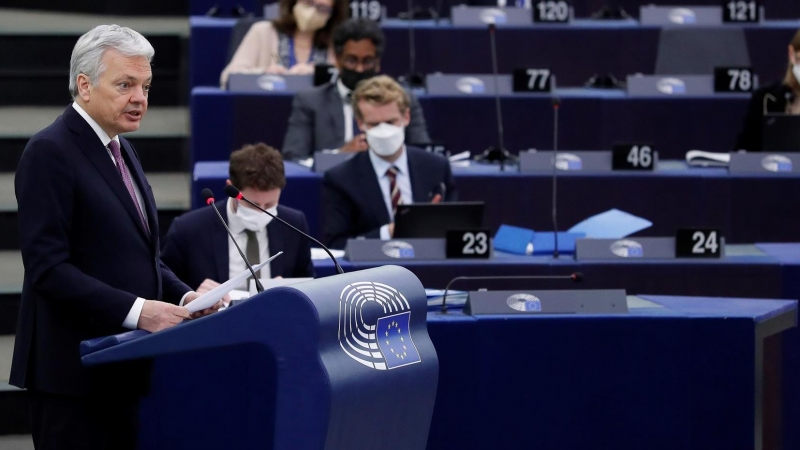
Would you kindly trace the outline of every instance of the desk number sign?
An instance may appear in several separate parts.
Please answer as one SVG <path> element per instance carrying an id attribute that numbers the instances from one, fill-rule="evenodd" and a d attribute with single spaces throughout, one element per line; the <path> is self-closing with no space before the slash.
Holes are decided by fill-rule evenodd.
<path id="1" fill-rule="evenodd" d="M 544 69 L 524 68 L 513 70 L 512 86 L 514 92 L 550 92 L 552 88 L 552 75 L 550 69 Z"/>
<path id="2" fill-rule="evenodd" d="M 350 8 L 350 17 L 354 19 L 360 18 L 361 19 L 368 19 L 377 22 L 381 21 L 383 14 L 383 5 L 377 0 L 355 0 L 350 2 L 349 6 Z"/>
<path id="3" fill-rule="evenodd" d="M 760 19 L 760 3 L 755 0 L 726 0 L 723 4 L 723 22 L 730 23 L 757 23 Z"/>
<path id="4" fill-rule="evenodd" d="M 716 67 L 714 74 L 714 92 L 752 92 L 756 87 L 755 77 L 750 67 Z"/>
<path id="5" fill-rule="evenodd" d="M 568 23 L 570 18 L 569 4 L 563 0 L 542 0 L 535 3 L 533 13 L 533 21 L 539 23 Z"/>
<path id="6" fill-rule="evenodd" d="M 716 229 L 679 229 L 676 234 L 676 257 L 681 258 L 720 258 L 722 239 L 720 230 Z"/>
<path id="7" fill-rule="evenodd" d="M 649 171 L 653 171 L 654 167 L 654 154 L 652 146 L 648 144 L 618 144 L 613 146 L 612 151 L 612 166 L 613 170 L 626 170 Z"/>
<path id="8" fill-rule="evenodd" d="M 488 230 L 460 230 L 456 231 L 448 231 L 446 239 L 446 258 L 479 258 L 488 259 L 491 255 L 491 244 L 490 235 Z"/>

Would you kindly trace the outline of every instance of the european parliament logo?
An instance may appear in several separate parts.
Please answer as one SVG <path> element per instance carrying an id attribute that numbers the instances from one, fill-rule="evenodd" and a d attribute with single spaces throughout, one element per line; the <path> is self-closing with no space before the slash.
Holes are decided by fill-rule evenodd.
<path id="1" fill-rule="evenodd" d="M 610 249 L 613 254 L 617 256 L 626 258 L 631 257 L 644 257 L 643 247 L 641 244 L 633 240 L 625 239 L 617 241 L 612 244 Z"/>
<path id="2" fill-rule="evenodd" d="M 582 159 L 578 156 L 574 154 L 568 153 L 557 153 L 555 164 L 557 169 L 566 171 L 573 170 L 582 170 Z"/>
<path id="3" fill-rule="evenodd" d="M 389 241 L 382 246 L 382 251 L 386 256 L 399 259 L 404 258 L 414 258 L 415 256 L 414 246 L 406 242 L 400 241 Z"/>
<path id="4" fill-rule="evenodd" d="M 480 19 L 483 23 L 488 24 L 505 24 L 507 21 L 507 14 L 503 10 L 496 8 L 488 8 L 480 12 Z"/>
<path id="5" fill-rule="evenodd" d="M 686 93 L 686 85 L 684 81 L 678 78 L 670 77 L 659 79 L 656 85 L 657 90 L 662 93 L 667 95 L 684 94 Z"/>
<path id="6" fill-rule="evenodd" d="M 693 24 L 697 22 L 697 18 L 695 12 L 688 8 L 674 8 L 669 12 L 668 17 L 671 22 L 680 25 Z"/>
<path id="7" fill-rule="evenodd" d="M 524 293 L 517 293 L 519 294 L 514 294 L 507 298 L 506 302 L 509 307 L 515 310 L 523 312 L 541 312 L 541 302 L 539 298 L 533 295 Z"/>
<path id="8" fill-rule="evenodd" d="M 791 172 L 793 167 L 792 160 L 786 156 L 780 155 L 770 155 L 763 158 L 761 162 L 762 167 L 766 170 L 773 172 Z"/>
<path id="9" fill-rule="evenodd" d="M 285 91 L 287 87 L 286 80 L 282 77 L 275 75 L 271 75 L 267 74 L 269 75 L 264 75 L 258 78 L 257 81 L 258 86 L 263 90 L 268 91 Z"/>
<path id="10" fill-rule="evenodd" d="M 467 94 L 480 94 L 485 93 L 485 87 L 484 83 L 481 79 L 474 77 L 463 77 L 458 79 L 456 83 L 456 89 L 461 92 Z"/>
<path id="11" fill-rule="evenodd" d="M 345 286 L 340 295 L 338 338 L 340 346 L 349 357 L 361 364 L 377 370 L 389 370 L 421 362 L 421 357 L 412 339 L 410 331 L 410 305 L 405 297 L 397 290 L 385 284 L 374 282 L 357 282 Z"/>

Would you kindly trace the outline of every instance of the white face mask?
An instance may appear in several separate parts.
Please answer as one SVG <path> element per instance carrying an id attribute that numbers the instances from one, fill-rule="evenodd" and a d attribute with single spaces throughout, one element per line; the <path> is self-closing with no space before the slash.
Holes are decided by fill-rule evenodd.
<path id="1" fill-rule="evenodd" d="M 403 144 L 405 136 L 405 130 L 403 126 L 397 126 L 386 123 L 382 123 L 366 131 L 366 139 L 371 151 L 380 156 L 389 156 L 395 154 Z"/>
<path id="2" fill-rule="evenodd" d="M 325 26 L 330 16 L 320 13 L 315 7 L 297 2 L 294 7 L 293 12 L 299 30 L 304 32 L 309 31 L 317 31 Z"/>
<path id="3" fill-rule="evenodd" d="M 272 221 L 272 217 L 260 211 L 240 205 L 238 205 L 235 215 L 243 224 L 246 229 L 253 231 L 258 231 L 263 229 Z M 274 215 L 277 215 L 277 205 L 273 207 L 266 210 Z"/>
<path id="4" fill-rule="evenodd" d="M 800 83 L 800 63 L 793 65 L 793 73 L 798 83 Z"/>

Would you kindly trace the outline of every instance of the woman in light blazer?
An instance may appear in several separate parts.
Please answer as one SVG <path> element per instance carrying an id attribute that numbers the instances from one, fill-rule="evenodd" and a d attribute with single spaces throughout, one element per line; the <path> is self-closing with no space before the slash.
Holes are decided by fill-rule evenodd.
<path id="1" fill-rule="evenodd" d="M 335 60 L 331 44 L 331 37 L 333 29 L 347 18 L 348 8 L 347 0 L 280 0 L 280 17 L 273 21 L 263 21 L 253 24 L 236 51 L 231 61 L 221 74 L 220 84 L 224 88 L 231 73 L 309 74 L 313 73 L 315 64 L 333 64 Z"/>

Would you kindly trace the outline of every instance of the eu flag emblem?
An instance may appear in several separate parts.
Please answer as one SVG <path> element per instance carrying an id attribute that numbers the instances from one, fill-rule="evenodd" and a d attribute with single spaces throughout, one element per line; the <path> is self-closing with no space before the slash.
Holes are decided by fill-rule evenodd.
<path id="1" fill-rule="evenodd" d="M 378 319 L 377 323 L 376 336 L 378 340 L 378 345 L 384 357 L 388 369 L 392 369 L 420 362 L 421 359 L 417 349 L 411 338 L 409 326 L 410 324 L 410 311 L 384 317 Z"/>

